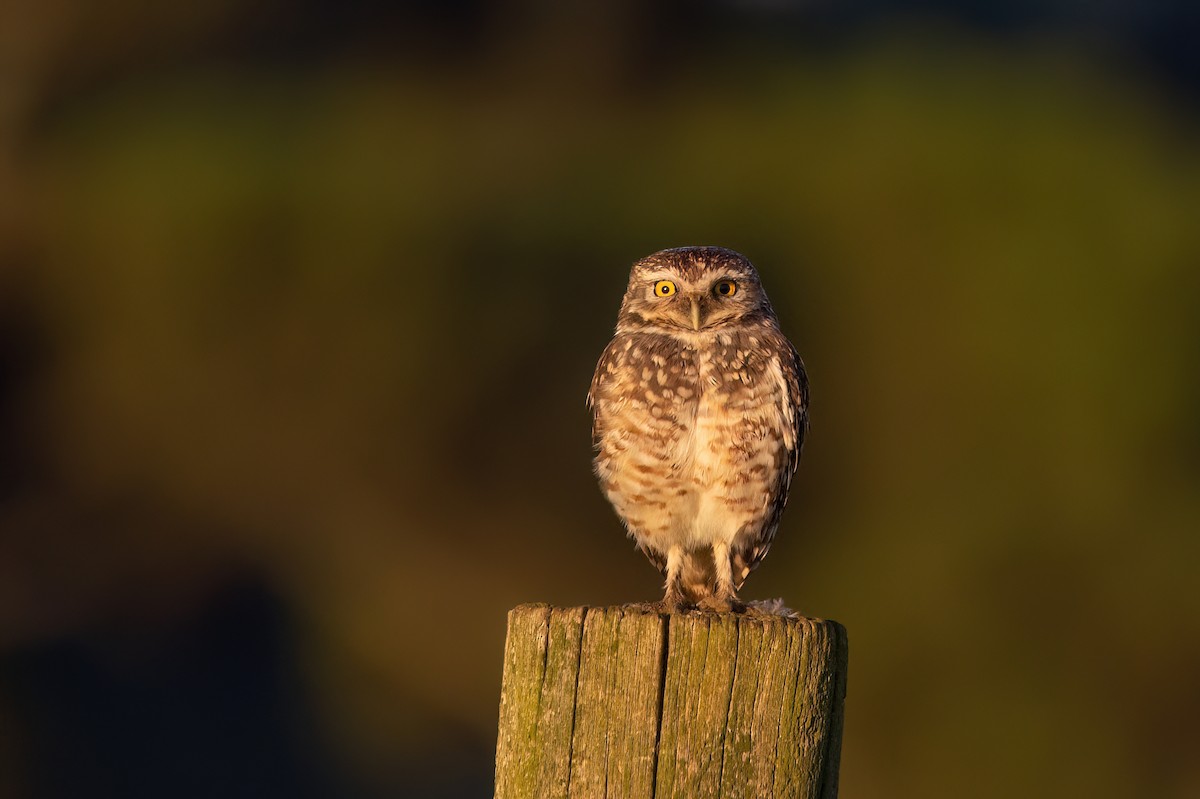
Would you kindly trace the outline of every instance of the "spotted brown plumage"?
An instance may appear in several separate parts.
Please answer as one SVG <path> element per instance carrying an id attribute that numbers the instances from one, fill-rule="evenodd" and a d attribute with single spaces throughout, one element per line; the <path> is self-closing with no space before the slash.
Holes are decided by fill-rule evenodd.
<path id="1" fill-rule="evenodd" d="M 769 550 L 798 464 L 808 422 L 807 380 L 801 359 L 783 334 L 752 263 L 736 252 L 712 246 L 664 250 L 635 263 L 632 269 L 613 338 L 599 359 L 587 401 L 593 413 L 595 468 L 602 489 L 640 549 L 666 576 L 665 606 L 669 609 L 692 605 L 725 610 L 737 603 L 736 592 Z"/>

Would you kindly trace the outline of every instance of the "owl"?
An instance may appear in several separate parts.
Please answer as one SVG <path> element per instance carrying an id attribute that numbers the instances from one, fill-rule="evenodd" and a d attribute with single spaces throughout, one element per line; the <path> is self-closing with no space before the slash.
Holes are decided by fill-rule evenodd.
<path id="1" fill-rule="evenodd" d="M 808 427 L 808 381 L 801 358 L 782 332 L 754 266 L 741 254 L 718 247 L 685 247 L 661 251 L 634 263 L 618 317 L 615 335 L 599 359 L 587 398 L 593 417 L 594 466 L 602 490 L 642 552 L 665 576 L 664 610 L 694 607 L 720 611 L 741 609 L 736 593 L 767 553 L 777 529 Z"/>

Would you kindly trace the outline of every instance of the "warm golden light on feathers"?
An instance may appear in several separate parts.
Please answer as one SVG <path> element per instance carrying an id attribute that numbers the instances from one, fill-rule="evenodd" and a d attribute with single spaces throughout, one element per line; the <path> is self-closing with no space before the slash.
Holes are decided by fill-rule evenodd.
<path id="1" fill-rule="evenodd" d="M 613 338 L 599 360 L 588 397 L 594 420 L 595 468 L 601 487 L 641 550 L 666 576 L 665 607 L 696 605 L 719 610 L 737 606 L 736 592 L 770 548 L 799 458 L 807 425 L 807 381 L 801 360 L 782 332 L 754 267 L 741 255 L 719 247 L 690 247 L 658 252 L 634 264 Z"/>

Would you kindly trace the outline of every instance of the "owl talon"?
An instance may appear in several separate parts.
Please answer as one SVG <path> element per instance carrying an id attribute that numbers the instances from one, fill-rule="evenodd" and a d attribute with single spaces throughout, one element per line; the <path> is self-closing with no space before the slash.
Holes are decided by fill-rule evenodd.
<path id="1" fill-rule="evenodd" d="M 664 613 L 676 613 L 696 607 L 694 603 L 688 602 L 680 592 L 676 591 L 668 591 L 659 605 Z"/>
<path id="2" fill-rule="evenodd" d="M 746 611 L 746 604 L 742 602 L 735 596 L 724 596 L 719 594 L 709 596 L 700 601 L 699 606 L 702 610 L 720 613 L 725 613 L 729 612 L 740 613 Z"/>

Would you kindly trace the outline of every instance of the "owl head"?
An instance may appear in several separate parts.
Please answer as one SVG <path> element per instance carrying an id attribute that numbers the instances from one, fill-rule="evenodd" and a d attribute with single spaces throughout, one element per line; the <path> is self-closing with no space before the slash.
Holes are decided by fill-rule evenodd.
<path id="1" fill-rule="evenodd" d="M 728 325 L 760 322 L 775 325 L 775 316 L 753 264 L 738 252 L 718 247 L 680 247 L 661 251 L 640 260 L 633 265 L 618 320 L 617 329 L 630 331 L 654 327 L 697 332 L 716 330 Z"/>

